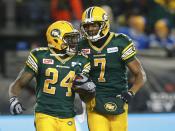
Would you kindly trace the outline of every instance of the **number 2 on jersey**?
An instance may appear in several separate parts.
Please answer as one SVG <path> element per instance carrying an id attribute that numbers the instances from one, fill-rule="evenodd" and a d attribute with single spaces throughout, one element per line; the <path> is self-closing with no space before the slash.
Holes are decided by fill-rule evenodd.
<path id="1" fill-rule="evenodd" d="M 98 82 L 105 82 L 106 81 L 104 77 L 105 73 L 105 71 L 106 59 L 104 58 L 98 58 L 94 59 L 94 66 L 99 66 L 97 65 L 101 64 L 101 70 L 98 80 Z"/>
<path id="2" fill-rule="evenodd" d="M 47 76 L 51 76 L 51 72 L 53 74 L 53 78 L 51 79 L 46 79 L 44 83 L 43 93 L 44 92 L 49 94 L 53 94 L 54 96 L 56 89 L 56 87 L 51 86 L 49 89 L 49 84 L 56 84 L 58 81 L 58 73 L 59 73 L 57 69 L 53 68 L 48 68 L 47 70 L 46 68 L 45 75 Z M 69 90 L 66 92 L 66 96 L 72 96 L 72 93 L 71 88 L 73 83 L 72 82 L 75 75 L 75 72 L 74 71 L 70 71 L 65 78 L 61 81 L 60 85 L 61 87 L 65 87 Z"/>

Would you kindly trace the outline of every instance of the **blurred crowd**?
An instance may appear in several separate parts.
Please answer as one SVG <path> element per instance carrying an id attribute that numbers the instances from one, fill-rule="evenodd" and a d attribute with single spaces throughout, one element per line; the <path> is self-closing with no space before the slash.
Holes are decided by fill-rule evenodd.
<path id="1" fill-rule="evenodd" d="M 34 0 L 16 0 L 12 2 L 12 0 L 0 0 L 0 30 L 7 26 L 8 21 L 13 21 L 16 28 L 33 29 L 39 31 L 44 29 L 53 21 L 59 20 L 61 19 L 73 22 L 77 26 L 79 24 L 83 10 L 90 6 L 96 5 L 101 6 L 107 11 L 110 16 L 112 27 L 111 27 L 114 32 L 124 33 L 130 36 L 135 42 L 138 49 L 145 49 L 159 47 L 163 48 L 169 52 L 168 56 L 172 56 L 175 48 L 175 0 L 109 0 L 87 0 L 89 1 L 81 0 Z M 14 5 L 14 13 L 10 15 L 9 14 L 12 9 L 8 9 Z"/>

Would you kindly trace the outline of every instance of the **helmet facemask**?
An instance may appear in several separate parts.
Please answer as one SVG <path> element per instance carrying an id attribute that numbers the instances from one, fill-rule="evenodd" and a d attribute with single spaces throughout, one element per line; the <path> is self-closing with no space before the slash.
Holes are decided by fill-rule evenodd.
<path id="1" fill-rule="evenodd" d="M 68 33 L 63 36 L 63 40 L 65 45 L 68 47 L 66 49 L 65 47 L 66 54 L 71 55 L 69 56 L 74 55 L 78 52 L 78 43 L 80 40 L 80 36 L 79 32 L 74 32 L 72 33 Z"/>

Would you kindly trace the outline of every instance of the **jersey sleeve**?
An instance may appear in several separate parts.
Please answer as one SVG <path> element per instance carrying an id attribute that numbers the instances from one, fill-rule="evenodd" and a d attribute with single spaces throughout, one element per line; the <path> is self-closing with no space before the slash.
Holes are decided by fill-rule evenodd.
<path id="1" fill-rule="evenodd" d="M 31 72 L 36 75 L 38 72 L 38 59 L 37 59 L 35 50 L 32 50 L 29 55 L 26 61 L 25 67 L 25 71 Z"/>
<path id="2" fill-rule="evenodd" d="M 136 54 L 136 50 L 134 42 L 127 36 L 123 34 L 122 33 L 123 40 L 124 38 L 122 45 L 123 43 L 123 47 L 121 53 L 121 59 L 125 62 L 127 63 L 135 59 Z"/>
<path id="3" fill-rule="evenodd" d="M 89 62 L 85 64 L 82 71 L 83 74 L 89 74 L 91 67 L 90 62 Z"/>
<path id="4" fill-rule="evenodd" d="M 83 62 L 84 60 L 83 65 L 82 72 L 83 74 L 87 74 L 88 75 L 91 69 L 90 61 L 87 55 L 86 55 L 82 52 L 81 51 L 82 58 L 83 56 Z"/>

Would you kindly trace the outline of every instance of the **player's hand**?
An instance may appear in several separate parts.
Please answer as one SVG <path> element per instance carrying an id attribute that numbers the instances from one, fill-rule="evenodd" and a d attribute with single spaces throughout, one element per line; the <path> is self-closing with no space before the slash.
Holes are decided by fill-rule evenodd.
<path id="1" fill-rule="evenodd" d="M 122 92 L 121 97 L 121 98 L 125 103 L 129 103 L 134 96 L 134 93 L 131 91 L 125 91 L 127 92 Z"/>
<path id="2" fill-rule="evenodd" d="M 13 96 L 15 97 L 11 97 L 10 100 L 10 113 L 13 115 L 17 115 L 22 113 L 24 109 L 22 106 L 22 105 L 19 101 L 17 97 Z"/>
<path id="3" fill-rule="evenodd" d="M 96 86 L 90 78 L 82 74 L 77 74 L 77 75 L 74 80 L 73 87 L 74 91 L 78 93 L 82 101 L 86 102 L 84 103 L 91 101 L 95 96 L 96 92 L 95 87 L 96 89 Z"/>
<path id="4" fill-rule="evenodd" d="M 94 93 L 95 91 L 95 89 L 96 85 L 86 76 L 80 73 L 81 74 L 77 74 L 77 76 L 75 78 L 73 85 L 75 92 L 80 93 L 85 93 L 89 92 L 90 93 Z"/>

